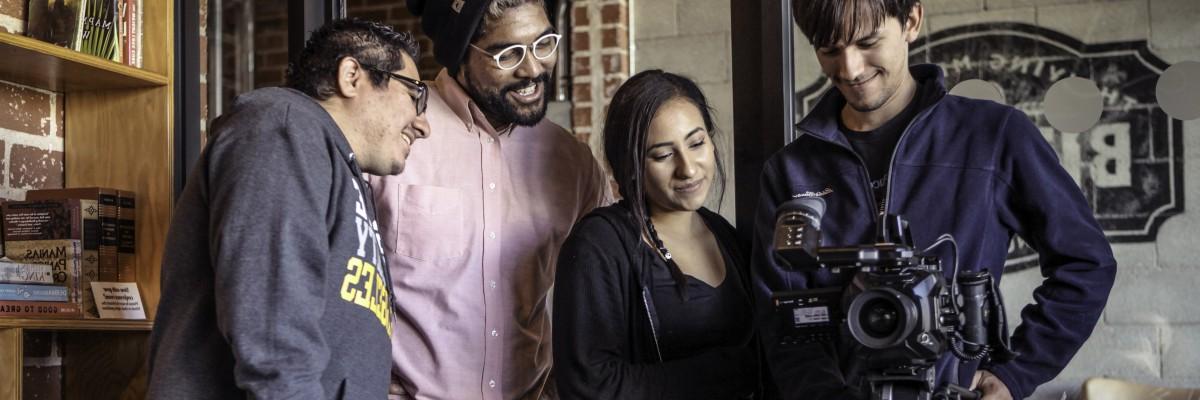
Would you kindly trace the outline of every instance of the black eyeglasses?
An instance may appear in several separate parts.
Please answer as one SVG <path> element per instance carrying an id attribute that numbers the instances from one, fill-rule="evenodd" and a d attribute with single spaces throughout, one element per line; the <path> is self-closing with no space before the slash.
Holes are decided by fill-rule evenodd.
<path id="1" fill-rule="evenodd" d="M 428 86 L 423 82 L 416 80 L 360 62 L 359 64 L 366 69 L 384 74 L 390 78 L 399 81 L 409 89 L 409 94 L 412 98 L 416 107 L 416 114 L 420 115 L 424 113 L 426 108 L 428 95 Z"/>

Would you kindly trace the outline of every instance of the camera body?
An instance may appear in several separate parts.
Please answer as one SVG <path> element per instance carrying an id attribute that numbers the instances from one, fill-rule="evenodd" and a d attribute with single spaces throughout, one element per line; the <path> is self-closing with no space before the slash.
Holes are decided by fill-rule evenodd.
<path id="1" fill-rule="evenodd" d="M 948 350 L 963 360 L 976 360 L 988 357 L 1005 360 L 1016 356 L 1008 349 L 1002 302 L 998 297 L 991 275 L 987 271 L 958 273 L 949 283 L 940 259 L 915 252 L 907 221 L 897 215 L 887 215 L 880 220 L 876 244 L 841 247 L 822 247 L 820 226 L 825 204 L 820 198 L 801 198 L 784 203 L 777 212 L 774 246 L 776 259 L 786 267 L 800 271 L 831 270 L 836 273 L 849 268 L 855 272 L 853 280 L 844 287 L 777 292 L 772 295 L 779 327 L 778 344 L 784 346 L 817 342 L 853 343 L 856 356 L 864 362 L 873 397 L 893 399 L 893 389 L 903 389 L 921 399 L 954 399 L 973 398 L 972 392 L 954 384 L 935 390 L 935 368 L 938 361 Z M 995 329 L 985 330 L 985 320 Z"/>
<path id="2" fill-rule="evenodd" d="M 849 248 L 830 248 L 828 259 L 838 260 L 805 264 L 798 268 L 853 268 L 859 270 L 848 288 L 827 288 L 774 293 L 773 299 L 781 324 L 781 344 L 792 344 L 838 340 L 846 332 L 860 347 L 870 369 L 899 366 L 931 366 L 948 348 L 950 335 L 958 329 L 959 319 L 951 304 L 953 300 L 937 258 L 917 256 L 906 246 L 889 243 Z"/>

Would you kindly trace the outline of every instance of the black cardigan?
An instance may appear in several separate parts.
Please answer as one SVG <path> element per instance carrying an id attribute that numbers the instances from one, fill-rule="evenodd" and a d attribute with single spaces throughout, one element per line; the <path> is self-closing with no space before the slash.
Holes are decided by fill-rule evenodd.
<path id="1" fill-rule="evenodd" d="M 658 322 L 649 288 L 653 253 L 646 248 L 632 214 L 623 203 L 596 209 L 576 224 L 563 246 L 558 259 L 553 310 L 554 374 L 561 399 L 723 399 L 746 398 L 757 390 L 758 369 L 752 326 L 747 326 L 745 346 L 713 349 L 703 354 L 683 359 L 662 362 L 655 333 Z M 699 213 L 736 264 L 727 267 L 728 277 L 740 280 L 748 298 L 750 283 L 745 247 L 741 246 L 732 227 L 717 214 L 702 208 Z"/>

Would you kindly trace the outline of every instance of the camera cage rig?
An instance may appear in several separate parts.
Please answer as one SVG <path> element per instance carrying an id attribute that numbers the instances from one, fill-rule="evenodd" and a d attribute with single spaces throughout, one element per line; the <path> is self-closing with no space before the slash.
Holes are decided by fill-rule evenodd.
<path id="1" fill-rule="evenodd" d="M 773 299 L 783 327 L 780 344 L 835 340 L 844 325 L 865 354 L 868 372 L 866 378 L 873 399 L 975 399 L 979 394 L 957 385 L 936 386 L 937 362 L 948 350 L 961 360 L 979 360 L 987 358 L 1003 362 L 1017 356 L 1009 349 L 1002 298 L 991 275 L 986 271 L 959 273 L 957 245 L 949 235 L 944 235 L 922 252 L 915 251 L 907 221 L 896 215 L 886 215 L 880 223 L 875 244 L 844 247 L 820 247 L 820 218 L 824 211 L 824 202 L 815 199 L 780 209 L 775 232 L 775 256 L 784 265 L 796 270 L 858 270 L 854 282 L 861 285 L 862 291 L 850 296 L 845 292 L 854 286 L 774 293 Z M 946 242 L 954 244 L 955 262 L 949 285 L 939 259 L 923 254 Z"/>

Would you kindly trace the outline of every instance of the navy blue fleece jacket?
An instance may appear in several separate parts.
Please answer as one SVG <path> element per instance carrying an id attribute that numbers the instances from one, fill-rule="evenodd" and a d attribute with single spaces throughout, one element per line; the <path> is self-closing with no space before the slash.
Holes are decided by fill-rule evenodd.
<path id="1" fill-rule="evenodd" d="M 958 377 L 940 376 L 939 381 L 969 384 L 976 367 L 990 370 L 1005 383 L 1016 399 L 1030 395 L 1036 387 L 1056 377 L 1090 335 L 1105 305 L 1117 271 L 1111 249 L 1078 186 L 1060 165 L 1057 156 L 1027 115 L 1009 106 L 946 94 L 941 68 L 931 65 L 912 66 L 912 74 L 921 84 L 916 97 L 920 111 L 901 136 L 891 160 L 886 209 L 888 214 L 900 214 L 910 221 L 915 247 L 922 250 L 946 232 L 957 240 L 962 270 L 988 270 L 999 280 L 1012 236 L 1018 235 L 1038 251 L 1043 282 L 1034 292 L 1035 303 L 1025 306 L 1011 343 L 1021 356 L 1007 363 L 978 366 L 973 363 L 960 364 Z M 799 138 L 772 156 L 765 164 L 756 216 L 752 268 L 755 290 L 766 325 L 762 327 L 771 371 L 785 398 L 841 398 L 847 394 L 861 369 L 831 345 L 785 348 L 770 345 L 775 334 L 767 299 L 773 291 L 846 285 L 853 273 L 803 272 L 786 269 L 775 261 L 771 240 L 777 206 L 797 196 L 822 196 L 828 205 L 822 221 L 822 246 L 843 246 L 874 242 L 878 215 L 866 168 L 838 128 L 838 117 L 845 100 L 836 89 L 831 89 L 796 127 Z M 945 372 L 956 360 L 949 353 L 939 364 Z M 951 261 L 953 253 L 943 245 L 936 255 Z"/>

